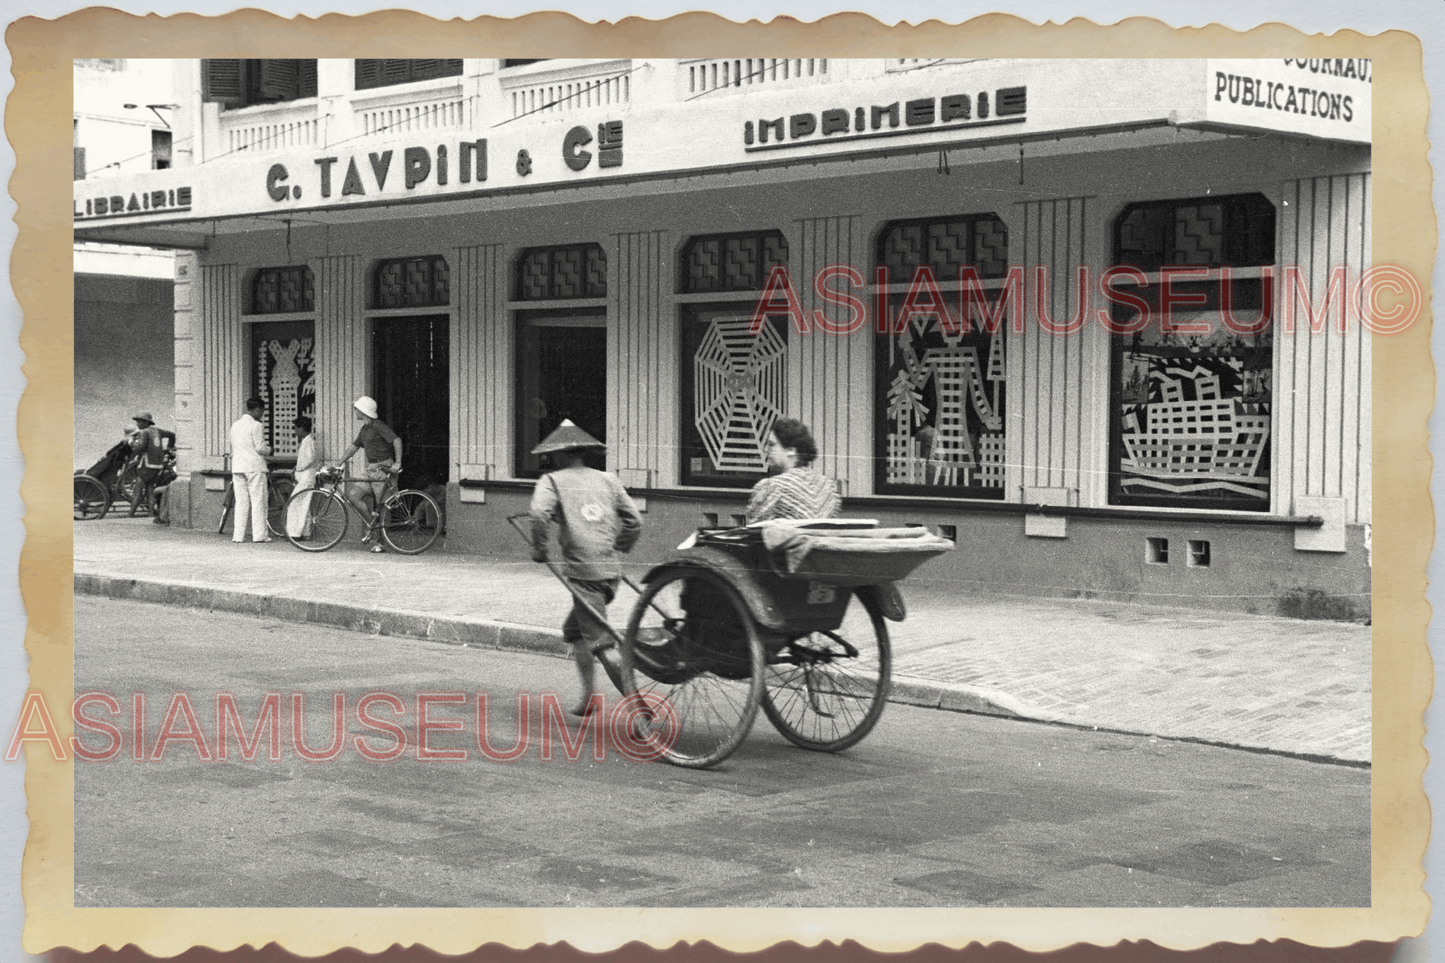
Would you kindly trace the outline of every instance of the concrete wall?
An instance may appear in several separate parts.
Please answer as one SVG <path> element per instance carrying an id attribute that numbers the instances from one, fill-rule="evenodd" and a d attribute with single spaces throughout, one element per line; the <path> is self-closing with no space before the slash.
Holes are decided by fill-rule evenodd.
<path id="1" fill-rule="evenodd" d="M 89 467 L 133 425 L 132 416 L 143 409 L 151 412 L 161 427 L 174 430 L 175 387 L 173 365 L 173 282 L 165 279 L 76 274 L 74 291 L 75 419 L 74 454 L 75 468 Z"/>

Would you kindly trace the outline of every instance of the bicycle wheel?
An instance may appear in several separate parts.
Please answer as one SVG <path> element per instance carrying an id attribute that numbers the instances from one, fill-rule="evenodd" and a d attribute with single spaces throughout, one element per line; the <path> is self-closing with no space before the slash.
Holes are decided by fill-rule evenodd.
<path id="1" fill-rule="evenodd" d="M 404 490 L 387 499 L 384 505 L 382 521 L 382 535 L 387 544 L 397 552 L 411 555 L 421 553 L 430 547 L 438 537 L 441 516 L 435 501 L 423 492 L 414 490 Z"/>
<path id="2" fill-rule="evenodd" d="M 227 482 L 223 495 L 222 506 L 222 512 L 216 529 L 218 535 L 227 535 L 231 534 L 235 503 L 234 488 L 232 482 Z"/>
<path id="3" fill-rule="evenodd" d="M 841 625 L 833 631 L 812 633 L 794 638 L 769 656 L 762 702 L 763 711 L 781 734 L 798 746 L 811 750 L 835 752 L 856 744 L 870 732 L 883 712 L 891 682 L 891 651 L 886 624 L 873 599 L 855 594 Z"/>
<path id="4" fill-rule="evenodd" d="M 755 720 L 763 687 L 764 653 L 758 629 L 739 594 L 726 580 L 707 569 L 680 567 L 662 572 L 648 584 L 633 611 L 621 647 L 621 672 L 624 693 L 659 708 L 643 715 L 650 724 L 636 734 L 641 742 L 667 761 L 688 768 L 706 768 L 725 760 L 745 738 Z"/>
<path id="5" fill-rule="evenodd" d="M 91 476 L 83 474 L 74 476 L 74 520 L 92 520 L 104 517 L 110 508 L 110 495 L 105 485 Z"/>
<path id="6" fill-rule="evenodd" d="M 287 538 L 286 525 L 286 508 L 295 490 L 295 481 L 289 478 L 283 477 L 268 481 L 268 510 L 267 527 L 273 538 Z"/>
<path id="7" fill-rule="evenodd" d="M 293 493 L 281 512 L 281 535 L 297 548 L 309 552 L 319 552 L 329 550 L 344 538 L 350 521 L 348 507 L 343 497 L 328 489 L 311 489 L 307 488 Z M 293 506 L 304 523 L 296 535 L 290 535 L 284 520 L 290 516 Z"/>

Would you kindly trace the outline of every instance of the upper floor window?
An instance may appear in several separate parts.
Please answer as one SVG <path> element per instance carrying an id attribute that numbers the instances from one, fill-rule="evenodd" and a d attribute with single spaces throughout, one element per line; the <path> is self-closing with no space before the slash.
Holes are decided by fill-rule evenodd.
<path id="1" fill-rule="evenodd" d="M 445 258 L 439 254 L 425 257 L 385 260 L 377 265 L 373 275 L 372 307 L 380 309 L 444 306 L 449 304 L 449 267 Z"/>
<path id="2" fill-rule="evenodd" d="M 762 290 L 771 269 L 778 266 L 786 268 L 788 261 L 788 243 L 779 231 L 693 237 L 683 249 L 683 293 L 702 293 Z"/>
<path id="3" fill-rule="evenodd" d="M 523 301 L 560 300 L 606 297 L 607 292 L 607 258 L 600 245 L 593 243 L 524 250 L 517 263 L 516 300 Z"/>
<path id="4" fill-rule="evenodd" d="M 459 76 L 463 73 L 463 61 L 459 59 L 440 60 L 410 59 L 357 59 L 355 63 L 355 86 L 357 90 L 372 89 L 437 78 Z"/>
<path id="5" fill-rule="evenodd" d="M 172 132 L 168 130 L 152 130 L 151 134 L 152 148 L 151 153 L 152 169 L 169 169 L 172 165 L 172 147 L 173 143 Z"/>
<path id="6" fill-rule="evenodd" d="M 532 59 L 506 59 L 502 60 L 502 67 L 505 68 L 523 66 L 543 61 L 549 58 L 536 58 Z"/>
<path id="7" fill-rule="evenodd" d="M 317 96 L 317 60 L 274 60 L 248 59 L 244 60 L 202 60 L 202 96 L 204 101 L 220 103 L 229 108 L 276 102 L 284 102 Z"/>

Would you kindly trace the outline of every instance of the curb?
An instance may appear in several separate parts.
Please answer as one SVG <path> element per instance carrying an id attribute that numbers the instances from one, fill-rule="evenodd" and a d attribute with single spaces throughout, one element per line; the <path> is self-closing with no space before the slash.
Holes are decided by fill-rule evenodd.
<path id="1" fill-rule="evenodd" d="M 301 624 L 318 624 L 375 635 L 402 637 L 502 650 L 522 651 L 569 659 L 561 631 L 486 619 L 447 618 L 419 612 L 311 600 L 282 595 L 274 596 L 206 585 L 80 573 L 74 573 L 74 594 L 228 612 Z M 1030 708 L 1006 693 L 986 687 L 942 684 L 916 678 L 895 676 L 887 701 L 912 706 L 1050 722 L 1068 721 L 1057 714 Z"/>

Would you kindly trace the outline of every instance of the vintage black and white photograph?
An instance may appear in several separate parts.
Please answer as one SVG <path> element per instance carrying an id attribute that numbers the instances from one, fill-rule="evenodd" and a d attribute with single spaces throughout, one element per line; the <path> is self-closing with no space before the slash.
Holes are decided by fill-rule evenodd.
<path id="1" fill-rule="evenodd" d="M 1371 908 L 1372 341 L 1409 322 L 1378 290 L 1403 283 L 1372 256 L 1371 59 L 538 58 L 76 60 L 74 66 L 74 707 L 74 751 L 74 907 Z"/>

